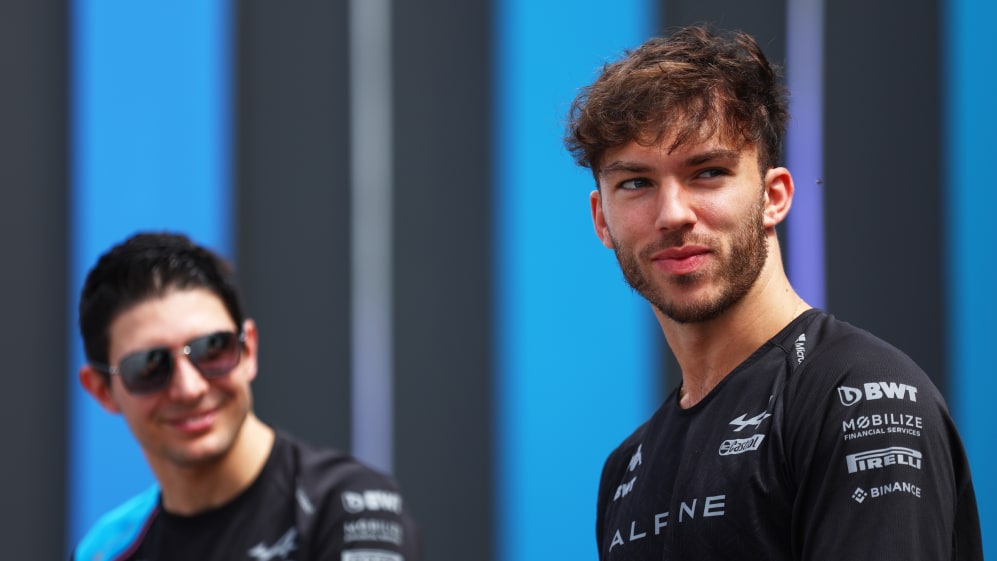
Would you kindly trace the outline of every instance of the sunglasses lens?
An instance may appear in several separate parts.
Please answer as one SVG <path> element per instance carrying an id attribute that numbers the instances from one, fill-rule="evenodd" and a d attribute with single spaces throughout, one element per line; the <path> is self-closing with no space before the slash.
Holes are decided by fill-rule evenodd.
<path id="1" fill-rule="evenodd" d="M 151 394 L 164 389 L 169 383 L 176 365 L 172 351 L 167 348 L 156 348 L 131 354 L 123 358 L 117 370 L 126 389 L 132 394 Z M 241 336 L 232 332 L 218 332 L 189 341 L 184 349 L 184 353 L 197 370 L 206 378 L 220 377 L 229 373 L 241 361 Z"/>
<path id="2" fill-rule="evenodd" d="M 239 362 L 241 358 L 241 346 L 239 336 L 231 332 L 219 332 L 189 341 L 187 347 L 189 348 L 188 357 L 198 370 L 206 377 L 219 377 L 228 374 Z"/>
<path id="3" fill-rule="evenodd" d="M 173 358 L 171 352 L 163 347 L 133 354 L 126 357 L 120 363 L 119 370 L 123 383 L 129 392 L 139 394 L 153 393 L 162 389 L 169 382 L 173 369 Z"/>

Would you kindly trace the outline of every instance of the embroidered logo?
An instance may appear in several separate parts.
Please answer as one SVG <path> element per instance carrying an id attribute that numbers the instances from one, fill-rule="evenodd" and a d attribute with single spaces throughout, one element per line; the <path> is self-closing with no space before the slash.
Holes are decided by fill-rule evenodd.
<path id="1" fill-rule="evenodd" d="M 260 542 L 246 553 L 251 557 L 260 561 L 270 561 L 273 559 L 287 559 L 289 554 L 296 549 L 296 544 L 297 532 L 296 528 L 292 527 L 280 538 L 271 546 L 266 546 L 264 542 Z"/>
<path id="2" fill-rule="evenodd" d="M 761 423 L 761 422 L 772 415 L 766 412 L 763 412 L 749 419 L 745 419 L 746 414 L 742 414 L 737 418 L 732 420 L 729 424 L 738 426 L 733 430 L 738 433 L 748 426 L 753 426 L 757 428 Z"/>
<path id="3" fill-rule="evenodd" d="M 619 499 L 625 496 L 631 492 L 636 481 L 637 477 L 635 476 L 628 481 L 618 486 L 614 496 L 614 501 Z M 628 472 L 632 472 L 636 470 L 638 466 L 642 464 L 642 443 L 638 447 L 638 448 L 631 458 L 628 465 Z"/>

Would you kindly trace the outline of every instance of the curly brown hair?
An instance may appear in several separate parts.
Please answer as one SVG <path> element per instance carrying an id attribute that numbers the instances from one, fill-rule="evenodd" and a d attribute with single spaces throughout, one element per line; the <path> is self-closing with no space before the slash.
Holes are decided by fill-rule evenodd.
<path id="1" fill-rule="evenodd" d="M 565 145 L 579 165 L 590 168 L 597 177 L 605 151 L 633 140 L 646 145 L 656 144 L 671 136 L 670 152 L 688 142 L 700 142 L 718 134 L 723 141 L 739 146 L 754 144 L 758 149 L 759 166 L 762 172 L 776 165 L 780 157 L 788 117 L 786 88 L 781 84 L 778 67 L 770 64 L 753 38 L 742 31 L 719 35 L 706 28 L 695 26 L 680 29 L 667 38 L 652 38 L 617 62 L 605 65 L 598 79 L 579 93 L 569 111 Z"/>

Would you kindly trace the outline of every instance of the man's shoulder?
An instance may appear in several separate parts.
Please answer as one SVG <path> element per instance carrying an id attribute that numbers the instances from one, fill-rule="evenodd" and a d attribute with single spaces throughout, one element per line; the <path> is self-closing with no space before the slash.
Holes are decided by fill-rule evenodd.
<path id="1" fill-rule="evenodd" d="M 812 415 L 814 407 L 829 407 L 839 403 L 849 408 L 864 397 L 879 402 L 881 395 L 901 401 L 921 401 L 933 403 L 944 403 L 944 399 L 926 372 L 909 356 L 899 348 L 866 330 L 822 312 L 796 336 L 794 353 L 789 356 L 798 364 L 789 378 L 786 390 L 799 407 L 798 411 L 805 415 Z"/>
<path id="2" fill-rule="evenodd" d="M 609 453 L 604 461 L 603 468 L 603 476 L 615 473 L 626 469 L 636 458 L 641 456 L 643 443 L 647 436 L 649 428 L 656 416 L 661 414 L 660 408 L 652 417 L 646 420 L 613 449 Z"/>
<path id="3" fill-rule="evenodd" d="M 825 360 L 831 357 L 846 361 L 864 358 L 871 354 L 892 356 L 905 361 L 911 360 L 903 351 L 871 332 L 828 314 L 821 312 L 806 327 L 804 333 L 815 354 L 821 355 Z"/>
<path id="4" fill-rule="evenodd" d="M 312 551 L 342 551 L 365 544 L 380 548 L 397 546 L 407 551 L 418 543 L 415 527 L 404 505 L 401 491 L 394 478 L 362 462 L 351 455 L 328 446 L 318 446 L 284 432 L 278 431 L 277 452 L 293 465 L 294 495 L 299 530 Z M 346 540 L 335 545 L 336 540 Z"/>
<path id="5" fill-rule="evenodd" d="M 140 541 L 149 521 L 158 508 L 160 492 L 158 485 L 153 485 L 143 492 L 133 497 L 100 517 L 79 543 L 73 555 L 74 561 L 84 561 L 97 560 L 112 561 L 131 549 Z"/>
<path id="6" fill-rule="evenodd" d="M 793 341 L 785 341 L 788 352 L 801 369 L 802 377 L 810 383 L 816 382 L 815 378 L 829 378 L 838 383 L 844 378 L 860 379 L 870 376 L 883 376 L 900 381 L 905 379 L 920 382 L 927 379 L 925 372 L 903 351 L 875 334 L 825 313 L 821 312 L 791 335 Z"/>
<path id="7" fill-rule="evenodd" d="M 398 486 L 392 477 L 376 469 L 347 453 L 329 446 L 317 445 L 286 432 L 277 431 L 277 438 L 285 452 L 291 455 L 296 469 L 296 479 L 307 489 L 320 492 L 329 492 L 352 489 L 369 489 L 380 488 L 396 490 Z"/>

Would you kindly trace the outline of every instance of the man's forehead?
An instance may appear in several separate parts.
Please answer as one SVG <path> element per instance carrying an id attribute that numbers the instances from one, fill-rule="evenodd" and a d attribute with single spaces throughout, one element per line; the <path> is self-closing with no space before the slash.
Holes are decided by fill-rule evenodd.
<path id="1" fill-rule="evenodd" d="M 716 135 L 703 139 L 688 139 L 683 142 L 673 135 L 662 139 L 640 140 L 632 140 L 624 144 L 612 147 L 605 152 L 600 163 L 600 173 L 607 173 L 622 166 L 631 167 L 637 163 L 630 160 L 635 157 L 646 157 L 663 158 L 693 164 L 721 158 L 740 160 L 746 157 L 754 158 L 757 154 L 757 145 L 745 141 L 733 142 Z"/>

